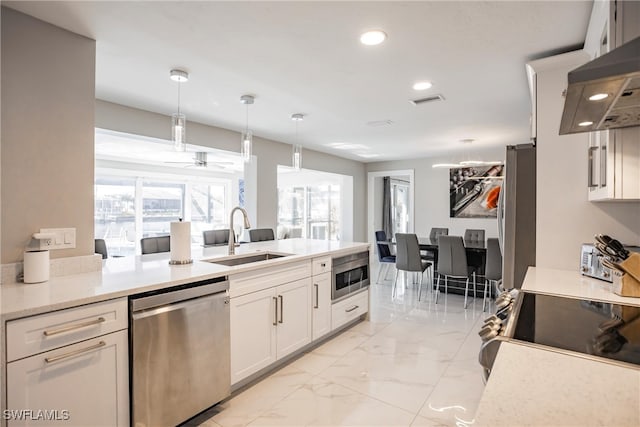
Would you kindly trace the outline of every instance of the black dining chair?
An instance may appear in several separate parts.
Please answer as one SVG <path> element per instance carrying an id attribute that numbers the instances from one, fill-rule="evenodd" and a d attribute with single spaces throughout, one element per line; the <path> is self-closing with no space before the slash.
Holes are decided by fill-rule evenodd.
<path id="1" fill-rule="evenodd" d="M 381 274 L 384 268 L 385 271 L 384 278 L 387 276 L 390 265 L 395 265 L 396 261 L 396 256 L 391 253 L 390 245 L 387 239 L 386 234 L 384 230 L 380 230 L 375 232 L 376 244 L 378 256 L 378 260 L 380 264 L 379 269 L 378 275 L 376 283 L 379 283 Z"/>
<path id="2" fill-rule="evenodd" d="M 254 242 L 265 241 L 275 240 L 273 229 L 269 228 L 264 228 L 260 229 L 249 229 L 250 242 Z"/>
<path id="3" fill-rule="evenodd" d="M 420 273 L 420 277 L 418 298 L 419 302 L 421 298 L 422 284 L 424 275 L 424 271 L 428 270 L 432 265 L 432 263 L 421 258 L 418 240 L 416 234 L 406 233 L 395 233 L 396 247 L 396 268 L 397 270 L 394 282 L 393 291 L 393 295 L 395 296 L 399 271 Z M 433 276 L 431 276 L 431 283 L 433 283 Z"/>
<path id="4" fill-rule="evenodd" d="M 160 236 L 158 237 L 150 237 L 141 239 L 141 248 L 142 254 L 150 254 L 155 253 L 170 252 L 170 236 Z"/>
<path id="5" fill-rule="evenodd" d="M 485 230 L 481 229 L 466 229 L 465 232 L 464 237 L 464 241 L 467 242 L 484 242 L 485 240 Z"/>
<path id="6" fill-rule="evenodd" d="M 203 231 L 203 243 L 205 246 L 220 245 L 224 245 L 228 244 L 229 236 L 229 229 L 220 229 L 216 230 L 207 230 Z"/>
<path id="7" fill-rule="evenodd" d="M 487 248 L 485 274 L 485 283 L 483 297 L 483 313 L 485 310 L 486 301 L 489 285 L 496 285 L 502 278 L 502 256 L 499 245 L 499 242 L 497 238 L 489 238 L 487 241 Z"/>
<path id="8" fill-rule="evenodd" d="M 439 274 L 437 280 L 437 289 L 435 302 L 437 304 L 440 291 L 440 277 L 444 275 L 445 289 L 445 295 L 447 292 L 448 278 L 466 279 L 465 290 L 464 308 L 467 309 L 467 304 L 469 281 L 466 252 L 462 236 L 455 236 L 441 235 L 438 239 L 438 265 L 437 269 Z M 474 298 L 475 296 L 475 288 L 474 290 Z"/>
<path id="9" fill-rule="evenodd" d="M 448 235 L 449 229 L 447 228 L 437 228 L 433 228 L 432 227 L 429 235 L 430 239 L 437 240 L 440 235 Z"/>
<path id="10" fill-rule="evenodd" d="M 108 253 L 106 243 L 104 239 L 95 239 L 94 244 L 95 244 L 95 248 L 94 253 L 99 254 L 101 254 L 103 260 L 108 258 Z"/>
<path id="11" fill-rule="evenodd" d="M 472 252 L 468 254 L 468 264 L 471 270 L 473 281 L 474 293 L 476 288 L 476 276 L 481 273 L 481 269 L 486 264 L 481 253 Z M 485 240 L 485 230 L 481 229 L 466 229 L 464 236 L 464 244 L 484 244 Z"/>

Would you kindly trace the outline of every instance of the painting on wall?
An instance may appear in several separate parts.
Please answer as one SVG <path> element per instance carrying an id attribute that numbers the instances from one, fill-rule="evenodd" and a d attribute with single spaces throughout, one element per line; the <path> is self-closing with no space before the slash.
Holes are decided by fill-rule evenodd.
<path id="1" fill-rule="evenodd" d="M 450 174 L 450 218 L 497 218 L 498 199 L 503 183 L 503 177 L 504 165 L 497 165 L 472 167 L 452 168 L 449 170 Z"/>

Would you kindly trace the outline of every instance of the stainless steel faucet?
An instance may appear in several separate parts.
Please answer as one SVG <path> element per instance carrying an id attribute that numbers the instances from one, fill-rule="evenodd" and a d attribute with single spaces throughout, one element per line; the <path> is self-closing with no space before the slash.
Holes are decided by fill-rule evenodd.
<path id="1" fill-rule="evenodd" d="M 235 242 L 234 219 L 234 214 L 237 210 L 241 211 L 244 217 L 244 229 L 250 229 L 251 227 L 249 220 L 248 215 L 245 209 L 241 207 L 237 206 L 232 209 L 230 214 L 230 218 L 229 243 L 229 252 L 228 250 L 229 255 L 235 255 L 235 245 L 239 246 L 239 244 Z"/>

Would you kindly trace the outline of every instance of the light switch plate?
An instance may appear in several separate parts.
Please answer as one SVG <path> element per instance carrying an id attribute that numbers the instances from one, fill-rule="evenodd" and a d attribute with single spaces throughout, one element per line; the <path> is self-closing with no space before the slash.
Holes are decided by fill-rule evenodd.
<path id="1" fill-rule="evenodd" d="M 50 234 L 54 236 L 52 239 L 40 239 L 40 249 L 42 250 L 71 249 L 76 247 L 76 228 L 47 228 L 45 229 L 40 229 L 40 233 Z"/>

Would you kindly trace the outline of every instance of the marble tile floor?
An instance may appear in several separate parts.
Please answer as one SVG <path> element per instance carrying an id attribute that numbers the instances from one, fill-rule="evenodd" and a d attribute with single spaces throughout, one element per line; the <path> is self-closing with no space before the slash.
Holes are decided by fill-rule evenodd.
<path id="1" fill-rule="evenodd" d="M 389 273 L 389 280 L 371 286 L 370 319 L 359 323 L 278 370 L 259 382 L 190 421 L 187 426 L 215 427 L 254 426 L 375 426 L 473 426 L 475 412 L 484 387 L 477 358 L 481 342 L 477 334 L 483 319 L 491 313 L 493 306 L 482 312 L 482 298 L 472 299 L 467 310 L 463 310 L 463 295 L 441 295 L 437 306 L 433 300 L 433 296 L 423 290 L 422 301 L 417 301 L 417 286 L 400 276 L 396 298 L 392 298 L 393 273 Z"/>

